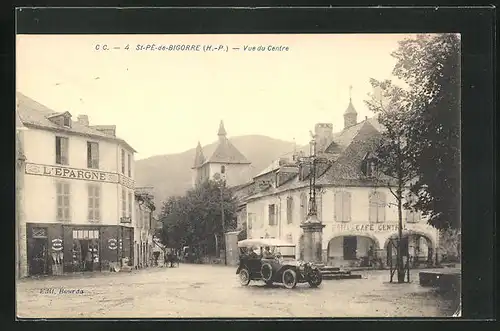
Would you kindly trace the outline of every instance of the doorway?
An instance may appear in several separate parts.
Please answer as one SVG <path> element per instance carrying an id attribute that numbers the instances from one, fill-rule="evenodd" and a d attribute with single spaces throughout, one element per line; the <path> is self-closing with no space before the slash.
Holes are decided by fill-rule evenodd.
<path id="1" fill-rule="evenodd" d="M 343 240 L 343 254 L 344 260 L 355 260 L 357 256 L 357 240 L 356 236 L 345 236 Z"/>
<path id="2" fill-rule="evenodd" d="M 41 275 L 48 274 L 48 238 L 32 238 L 30 246 L 31 256 L 30 263 L 29 267 L 30 275 Z"/>

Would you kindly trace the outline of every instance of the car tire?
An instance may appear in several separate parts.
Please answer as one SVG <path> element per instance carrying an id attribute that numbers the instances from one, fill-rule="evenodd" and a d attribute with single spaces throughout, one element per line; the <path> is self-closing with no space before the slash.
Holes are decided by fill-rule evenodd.
<path id="1" fill-rule="evenodd" d="M 247 286 L 249 284 L 250 280 L 250 275 L 248 269 L 244 268 L 240 270 L 238 275 L 239 275 L 240 284 L 243 286 Z"/>
<path id="2" fill-rule="evenodd" d="M 263 263 L 261 267 L 261 272 L 262 278 L 266 284 L 270 282 L 272 282 L 273 275 L 272 266 L 268 263 Z"/>
<path id="3" fill-rule="evenodd" d="M 320 271 L 321 270 L 312 270 L 308 278 L 308 282 L 310 286 L 310 287 L 314 288 L 319 286 L 322 282 L 322 275 Z"/>
<path id="4" fill-rule="evenodd" d="M 292 269 L 285 269 L 287 270 L 283 271 L 282 278 L 282 282 L 287 289 L 292 289 L 296 287 L 298 279 L 297 278 L 297 273 Z"/>

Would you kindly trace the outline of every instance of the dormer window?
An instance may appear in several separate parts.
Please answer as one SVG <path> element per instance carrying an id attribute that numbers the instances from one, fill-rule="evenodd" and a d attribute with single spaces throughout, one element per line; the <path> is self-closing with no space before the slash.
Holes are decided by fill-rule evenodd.
<path id="1" fill-rule="evenodd" d="M 63 119 L 63 125 L 66 127 L 70 128 L 71 126 L 71 120 L 68 116 L 64 116 Z"/>
<path id="2" fill-rule="evenodd" d="M 49 120 L 55 124 L 66 128 L 71 128 L 72 126 L 71 115 L 68 111 L 63 113 L 56 113 L 48 117 Z"/>
<path id="3" fill-rule="evenodd" d="M 361 165 L 363 174 L 367 177 L 372 178 L 370 177 L 375 177 L 377 173 L 377 162 L 376 158 L 369 154 L 366 154 L 363 160 Z"/>

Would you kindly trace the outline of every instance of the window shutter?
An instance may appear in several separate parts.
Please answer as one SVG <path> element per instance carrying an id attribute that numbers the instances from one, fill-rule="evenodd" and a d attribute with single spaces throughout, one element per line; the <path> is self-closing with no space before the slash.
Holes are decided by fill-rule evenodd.
<path id="1" fill-rule="evenodd" d="M 377 221 L 377 209 L 376 192 L 374 192 L 369 195 L 369 222 L 372 223 L 376 223 Z"/>
<path id="2" fill-rule="evenodd" d="M 381 192 L 378 192 L 378 222 L 385 222 L 386 210 L 386 194 Z"/>
<path id="3" fill-rule="evenodd" d="M 92 143 L 92 150 L 91 148 L 92 156 L 92 165 L 95 169 L 99 168 L 99 147 L 98 143 Z"/>
<path id="4" fill-rule="evenodd" d="M 342 222 L 343 218 L 342 217 L 342 201 L 341 192 L 336 192 L 334 196 L 334 220 L 337 222 Z"/>
<path id="5" fill-rule="evenodd" d="M 350 222 L 351 220 L 351 193 L 349 192 L 343 192 L 342 203 L 343 207 L 342 210 L 343 222 Z"/>
<path id="6" fill-rule="evenodd" d="M 63 165 L 67 165 L 69 164 L 68 160 L 69 148 L 69 139 L 67 138 L 62 138 L 60 139 L 61 149 L 61 162 Z"/>

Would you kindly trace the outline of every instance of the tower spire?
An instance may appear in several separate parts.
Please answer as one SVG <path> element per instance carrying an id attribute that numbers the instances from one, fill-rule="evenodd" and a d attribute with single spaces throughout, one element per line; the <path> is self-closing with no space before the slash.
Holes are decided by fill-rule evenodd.
<path id="1" fill-rule="evenodd" d="M 346 128 L 354 125 L 357 124 L 357 112 L 354 107 L 352 103 L 352 85 L 350 85 L 349 88 L 349 104 L 344 114 L 344 128 Z"/>
<path id="2" fill-rule="evenodd" d="M 218 132 L 218 136 L 226 136 L 227 134 L 225 129 L 224 126 L 223 120 L 221 120 L 220 123 Z"/>

